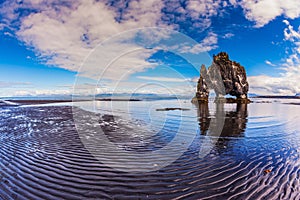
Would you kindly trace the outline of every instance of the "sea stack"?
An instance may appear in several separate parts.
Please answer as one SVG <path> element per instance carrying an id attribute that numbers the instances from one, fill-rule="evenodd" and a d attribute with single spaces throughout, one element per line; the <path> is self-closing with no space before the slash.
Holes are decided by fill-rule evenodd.
<path id="1" fill-rule="evenodd" d="M 193 98 L 198 100 L 196 101 L 208 102 L 209 93 L 209 89 L 211 89 L 208 87 L 208 83 L 206 83 L 210 80 L 206 80 L 203 76 L 205 74 L 207 74 L 206 69 L 204 65 L 202 65 L 200 73 L 200 78 L 198 80 L 196 96 Z"/>
<path id="2" fill-rule="evenodd" d="M 213 56 L 213 62 L 211 66 L 207 70 L 203 64 L 201 68 L 200 77 L 198 81 L 197 90 L 196 94 L 192 101 L 203 102 L 208 102 L 209 92 L 210 89 L 214 89 L 217 96 L 217 101 L 223 101 L 233 103 L 249 103 L 248 95 L 249 85 L 247 81 L 246 71 L 243 66 L 237 62 L 229 60 L 229 55 L 225 52 L 221 52 L 218 54 Z M 237 98 L 235 99 L 231 98 L 227 99 L 222 98 L 228 94 Z"/>

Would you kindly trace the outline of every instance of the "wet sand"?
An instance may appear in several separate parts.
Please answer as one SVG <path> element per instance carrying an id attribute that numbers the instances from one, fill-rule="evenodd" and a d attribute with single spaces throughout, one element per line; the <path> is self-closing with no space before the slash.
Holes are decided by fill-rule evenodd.
<path id="1" fill-rule="evenodd" d="M 9 102 L 10 102 L 22 105 L 32 105 L 43 104 L 58 103 L 65 103 L 72 102 L 72 100 L 9 100 Z"/>
<path id="2" fill-rule="evenodd" d="M 70 99 L 66 100 L 35 100 L 37 99 L 31 100 L 16 100 L 12 99 L 14 100 L 10 100 L 2 101 L 0 99 L 0 106 L 13 106 L 9 104 L 21 105 L 32 105 L 45 104 L 62 103 L 80 102 L 87 101 L 91 101 L 89 100 L 82 99 L 78 100 L 74 100 Z M 94 99 L 97 101 L 140 101 L 142 100 L 136 99 L 117 99 L 105 98 L 102 98 L 98 99 Z"/>
<path id="3" fill-rule="evenodd" d="M 220 138 L 210 153 L 203 158 L 199 158 L 198 154 L 206 131 L 205 125 L 210 122 L 207 107 L 199 108 L 200 120 L 203 131 L 197 135 L 189 149 L 177 160 L 172 164 L 157 171 L 143 173 L 127 172 L 121 172 L 104 165 L 92 156 L 82 144 L 75 127 L 72 114 L 72 108 L 67 106 L 51 107 L 17 107 L 0 109 L 0 158 L 0 199 L 183 199 L 300 199 L 300 177 L 299 140 L 289 141 L 280 137 L 255 139 L 257 138 L 239 139 L 243 134 L 247 121 L 238 119 L 247 117 L 247 110 L 241 107 L 227 115 L 227 125 L 221 134 L 225 137 Z M 126 121 L 115 116 L 97 114 L 98 122 L 110 140 L 128 147 L 132 150 L 136 151 L 153 148 L 150 143 L 138 146 L 132 145 L 132 140 L 139 140 L 139 137 L 131 138 L 130 125 L 126 126 Z M 157 149 L 169 142 L 159 134 L 148 139 Z M 83 114 L 82 123 L 89 124 L 90 120 L 88 111 L 77 110 Z M 233 127 L 234 131 L 231 136 L 227 134 Z"/>

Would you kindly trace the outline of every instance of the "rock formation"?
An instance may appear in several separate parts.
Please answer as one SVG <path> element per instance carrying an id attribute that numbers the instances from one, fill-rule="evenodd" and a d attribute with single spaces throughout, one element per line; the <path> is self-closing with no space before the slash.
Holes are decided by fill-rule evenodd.
<path id="1" fill-rule="evenodd" d="M 199 80 L 198 78 L 197 90 L 195 98 L 202 101 L 208 101 L 209 92 L 209 88 L 207 82 L 210 80 L 205 80 L 205 78 L 201 75 L 203 74 L 207 74 L 206 69 L 204 65 L 202 65 L 200 75 L 201 73 Z"/>
<path id="2" fill-rule="evenodd" d="M 249 86 L 247 81 L 246 72 L 243 66 L 236 62 L 230 60 L 228 54 L 224 52 L 220 52 L 219 54 L 213 56 L 213 62 L 211 66 L 210 66 L 207 71 L 204 65 L 202 65 L 201 70 L 201 74 L 198 82 L 196 95 L 193 99 L 193 101 L 199 101 L 204 102 L 208 101 L 209 89 L 214 89 L 216 94 L 219 99 L 228 94 L 236 97 L 236 102 L 241 102 L 248 103 L 251 101 L 247 97 Z"/>

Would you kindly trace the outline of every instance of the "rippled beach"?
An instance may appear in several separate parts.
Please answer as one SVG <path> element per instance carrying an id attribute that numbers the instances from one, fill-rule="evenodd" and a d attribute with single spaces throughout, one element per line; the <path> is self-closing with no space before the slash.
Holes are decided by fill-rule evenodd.
<path id="1" fill-rule="evenodd" d="M 256 99 L 250 104 L 214 104 L 214 103 L 195 105 L 187 101 L 166 100 L 158 101 L 124 102 L 98 102 L 92 105 L 86 102 L 78 103 L 73 107 L 66 104 L 36 105 L 13 107 L 15 106 L 1 106 L 0 111 L 0 199 L 197 199 L 300 199 L 300 147 L 300 127 L 299 123 L 300 109 L 297 100 L 266 100 Z M 185 108 L 182 110 L 162 110 L 168 108 Z"/>

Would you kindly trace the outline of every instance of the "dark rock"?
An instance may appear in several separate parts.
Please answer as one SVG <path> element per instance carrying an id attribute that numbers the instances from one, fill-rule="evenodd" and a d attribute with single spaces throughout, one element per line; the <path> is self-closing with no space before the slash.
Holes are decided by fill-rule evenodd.
<path id="1" fill-rule="evenodd" d="M 213 56 L 213 62 L 211 66 L 207 70 L 203 64 L 201 68 L 201 73 L 200 77 L 198 81 L 197 90 L 196 94 L 192 101 L 204 101 L 208 99 L 209 93 L 209 89 L 214 89 L 215 92 L 218 98 L 222 98 L 224 96 L 228 94 L 237 97 L 235 101 L 231 100 L 227 102 L 233 103 L 233 102 L 246 103 L 250 103 L 250 100 L 246 97 L 248 97 L 249 83 L 248 85 L 247 79 L 246 72 L 243 66 L 236 62 L 230 60 L 228 54 L 223 52 Z M 222 102 L 222 99 L 217 100 Z"/>
<path id="2" fill-rule="evenodd" d="M 220 97 L 215 99 L 215 103 L 230 103 L 228 104 L 233 103 L 240 103 L 244 104 L 242 103 L 248 103 L 246 104 L 253 102 L 247 98 L 228 98 Z"/>
<path id="3" fill-rule="evenodd" d="M 156 109 L 156 111 L 170 111 L 177 110 L 186 111 L 191 109 L 183 108 L 163 108 L 161 109 Z"/>
<path id="4" fill-rule="evenodd" d="M 201 66 L 200 77 L 198 81 L 197 87 L 197 91 L 195 96 L 192 101 L 196 103 L 197 101 L 204 102 L 208 102 L 209 92 L 209 88 L 207 83 L 209 80 L 204 79 L 207 78 L 207 73 L 206 69 L 204 65 Z"/>
<path id="5" fill-rule="evenodd" d="M 243 66 L 242 66 L 238 63 L 234 61 L 229 60 L 229 57 L 227 53 L 223 52 L 222 52 L 215 56 L 214 55 L 213 62 L 214 64 L 219 67 L 224 84 L 225 88 L 225 93 L 230 95 L 235 96 L 238 98 L 247 98 L 247 94 L 248 92 L 249 86 L 247 81 L 246 72 Z"/>
<path id="6" fill-rule="evenodd" d="M 114 116 L 112 115 L 106 114 L 102 116 L 103 121 L 110 122 L 114 122 L 115 120 L 114 121 Z"/>
<path id="7" fill-rule="evenodd" d="M 197 90 L 196 97 L 199 98 L 208 98 L 209 94 L 209 89 L 205 79 L 201 74 L 200 77 L 198 81 Z M 202 65 L 201 70 L 204 73 L 202 74 L 206 74 L 206 69 L 204 65 Z"/>

